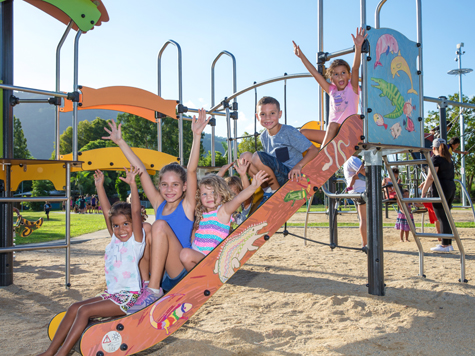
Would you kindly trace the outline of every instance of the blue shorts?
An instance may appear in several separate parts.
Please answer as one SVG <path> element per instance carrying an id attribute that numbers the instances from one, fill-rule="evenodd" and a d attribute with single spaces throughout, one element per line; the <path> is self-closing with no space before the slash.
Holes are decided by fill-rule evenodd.
<path id="1" fill-rule="evenodd" d="M 278 160 L 276 157 L 272 156 L 268 153 L 259 151 L 257 153 L 262 163 L 270 168 L 274 173 L 280 186 L 283 186 L 288 180 L 288 174 L 291 169 Z"/>
<path id="2" fill-rule="evenodd" d="M 169 291 L 188 273 L 186 269 L 184 268 L 177 277 L 173 278 L 171 278 L 165 270 L 161 286 L 163 290 L 168 292 Z"/>

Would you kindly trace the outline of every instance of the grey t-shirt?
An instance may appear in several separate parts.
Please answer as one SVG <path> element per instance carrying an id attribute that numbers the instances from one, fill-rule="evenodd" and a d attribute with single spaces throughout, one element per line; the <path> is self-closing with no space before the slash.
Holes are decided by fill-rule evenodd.
<path id="1" fill-rule="evenodd" d="M 269 135 L 268 131 L 264 131 L 261 136 L 261 141 L 265 152 L 275 157 L 286 166 L 292 169 L 298 162 L 302 160 L 302 153 L 309 149 L 312 144 L 305 136 L 300 133 L 301 132 L 292 126 L 282 124 L 281 128 L 277 134 L 273 136 Z"/>

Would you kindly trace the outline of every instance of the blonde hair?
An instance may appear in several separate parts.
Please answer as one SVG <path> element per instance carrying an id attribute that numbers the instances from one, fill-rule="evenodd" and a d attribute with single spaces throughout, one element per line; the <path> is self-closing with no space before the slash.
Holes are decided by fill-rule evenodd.
<path id="1" fill-rule="evenodd" d="M 230 188 L 235 187 L 238 189 L 236 190 L 240 192 L 244 189 L 243 188 L 242 182 L 240 178 L 236 176 L 232 176 L 230 177 L 226 177 L 225 180 L 228 185 Z"/>
<path id="2" fill-rule="evenodd" d="M 196 198 L 195 219 L 194 228 L 198 228 L 200 222 L 206 209 L 202 204 L 201 199 L 201 186 L 205 186 L 210 188 L 214 190 L 215 198 L 215 203 L 217 196 L 221 196 L 221 204 L 223 204 L 230 201 L 234 198 L 234 194 L 229 187 L 226 182 L 222 177 L 215 175 L 209 175 L 202 178 L 199 182 L 198 188 L 196 194 Z"/>

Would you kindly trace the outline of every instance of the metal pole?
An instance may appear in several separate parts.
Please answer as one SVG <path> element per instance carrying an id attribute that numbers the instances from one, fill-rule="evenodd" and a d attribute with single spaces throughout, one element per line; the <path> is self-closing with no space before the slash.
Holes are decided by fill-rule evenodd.
<path id="1" fill-rule="evenodd" d="M 367 69 L 367 54 L 362 52 L 361 57 L 362 68 L 361 73 L 362 80 L 361 103 L 361 114 L 366 116 L 368 108 L 367 95 L 368 90 Z M 366 29 L 366 0 L 360 0 L 360 27 Z M 367 118 L 364 122 L 364 138 L 365 136 L 364 142 L 369 142 L 368 133 L 368 122 Z"/>
<path id="2" fill-rule="evenodd" d="M 211 106 L 213 107 L 215 104 L 215 65 L 222 55 L 227 55 L 232 59 L 233 69 L 233 92 L 236 93 L 237 89 L 237 83 L 236 60 L 234 55 L 228 51 L 222 50 L 216 57 L 212 63 L 211 70 Z M 212 119 L 213 124 L 212 127 L 212 135 L 211 139 L 212 143 L 211 150 L 211 165 L 214 166 L 215 164 L 215 152 L 214 148 L 215 136 L 215 117 L 213 114 Z M 237 138 L 237 117 L 234 120 L 234 133 L 235 139 Z M 237 110 L 237 97 L 234 97 L 233 102 L 233 110 Z M 235 140 L 234 143 L 234 153 L 237 158 L 237 141 Z"/>
<path id="3" fill-rule="evenodd" d="M 319 0 L 318 5 L 317 15 L 318 21 L 317 25 L 318 25 L 317 47 L 319 53 L 323 52 L 324 44 L 324 39 L 323 16 L 323 0 Z M 321 116 L 323 112 L 323 102 L 322 98 L 323 94 L 323 90 L 321 86 L 319 84 L 318 89 L 318 98 L 317 96 L 318 109 Z M 324 121 L 322 117 L 320 117 L 320 122 Z M 318 58 L 317 61 L 318 63 Z"/>
<path id="4" fill-rule="evenodd" d="M 462 83 L 462 75 L 461 68 L 462 70 L 461 60 L 463 52 L 462 51 L 462 47 L 460 46 L 457 51 L 459 74 L 458 72 L 459 80 L 459 102 L 463 102 Z M 460 129 L 460 151 L 464 152 L 465 148 L 465 140 L 464 136 L 465 132 L 465 126 L 463 114 L 463 110 L 464 109 L 460 108 L 460 115 L 459 119 Z M 461 173 L 462 183 L 465 187 L 466 184 L 465 165 L 465 155 L 461 155 Z M 465 194 L 461 193 L 462 197 L 462 207 L 466 207 L 467 205 Z"/>
<path id="5" fill-rule="evenodd" d="M 377 6 L 375 13 L 375 28 L 378 29 L 380 28 L 380 12 L 382 7 L 387 0 L 381 0 Z"/>
<path id="6" fill-rule="evenodd" d="M 329 204 L 328 208 L 329 214 L 329 220 L 330 242 L 330 247 L 333 249 L 338 246 L 338 234 L 337 217 L 336 204 L 337 200 L 335 198 L 329 197 Z M 335 176 L 332 176 L 328 182 L 328 186 L 331 193 L 336 193 L 336 187 Z"/>
<path id="7" fill-rule="evenodd" d="M 232 149 L 231 144 L 232 146 L 231 137 L 231 126 L 230 111 L 229 107 L 226 107 L 226 113 L 227 133 L 228 153 L 228 163 L 231 163 L 232 161 Z M 230 175 L 234 174 L 233 173 L 233 170 L 231 166 L 230 171 Z"/>
<path id="8" fill-rule="evenodd" d="M 416 0 L 417 26 L 417 34 L 418 56 L 418 73 L 421 73 L 418 75 L 419 79 L 419 96 L 418 117 L 421 118 L 420 123 L 420 147 L 424 147 L 424 119 L 423 121 L 424 113 L 424 108 L 423 71 L 423 67 L 422 32 L 422 9 L 421 0 Z"/>
<path id="9" fill-rule="evenodd" d="M 172 40 L 168 40 L 162 47 L 158 54 L 157 65 L 158 91 L 158 95 L 161 96 L 161 57 L 165 49 L 169 44 L 173 44 L 177 48 L 178 56 L 177 63 L 178 61 L 178 88 L 179 100 L 180 104 L 183 104 L 182 85 L 182 53 L 180 45 L 176 42 Z M 178 127 L 179 125 L 179 152 L 180 164 L 184 165 L 183 146 L 183 115 L 184 114 L 180 113 Z M 160 135 L 157 139 L 161 142 L 162 137 Z M 157 130 L 157 135 L 161 133 L 161 129 L 159 133 Z"/>
<path id="10" fill-rule="evenodd" d="M 55 88 L 56 92 L 60 92 L 60 55 L 61 49 L 74 23 L 71 19 L 63 35 L 58 44 L 56 51 L 56 84 Z M 55 109 L 55 159 L 59 161 L 60 151 L 60 106 L 56 104 Z"/>
<path id="11" fill-rule="evenodd" d="M 13 0 L 7 0 L 0 3 L 1 18 L 0 55 L 0 69 L 1 79 L 4 83 L 13 85 L 13 66 L 14 62 L 13 43 Z M 3 126 L 3 132 L 1 152 L 2 152 L 2 158 L 13 158 L 13 126 L 13 108 L 9 103 L 10 96 L 14 93 L 10 90 L 3 90 L 2 101 L 3 106 L 1 114 L 0 122 Z M 13 235 L 12 231 L 13 221 L 13 214 L 12 203 L 0 204 L 1 220 L 0 228 L 1 230 L 1 236 L 0 247 L 9 247 L 13 246 Z M 0 254 L 0 286 L 7 286 L 13 284 L 13 253 Z M 5 168 L 6 180 L 2 191 L 0 184 L 0 193 L 2 197 L 11 197 L 12 194 L 10 184 L 11 172 L 11 168 L 8 164 Z"/>
<path id="12" fill-rule="evenodd" d="M 70 226 L 71 218 L 70 220 L 71 194 L 70 184 L 71 172 L 71 163 L 67 161 L 66 166 L 66 186 L 64 187 L 66 191 L 66 199 L 67 197 L 66 203 L 65 220 L 65 224 L 66 232 L 65 230 L 66 238 L 66 264 L 65 277 L 66 279 L 65 284 L 66 288 L 70 288 L 71 284 L 70 283 Z"/>
<path id="13" fill-rule="evenodd" d="M 384 274 L 383 243 L 382 201 L 381 178 L 382 154 L 380 150 L 375 151 L 365 151 L 365 166 L 366 182 L 367 202 L 366 206 L 367 212 L 368 264 L 368 290 L 369 294 L 383 296 L 385 295 Z"/>
<path id="14" fill-rule="evenodd" d="M 78 160 L 78 103 L 73 101 L 73 117 L 72 121 L 73 133 L 72 147 L 73 151 L 73 160 L 76 161 Z M 77 92 L 79 88 L 78 81 L 78 62 L 79 40 L 82 33 L 79 29 L 75 38 L 74 47 L 74 63 L 73 86 L 73 91 Z"/>
<path id="15" fill-rule="evenodd" d="M 447 141 L 447 128 L 446 115 L 446 111 L 447 105 L 445 101 L 447 98 L 443 96 L 440 96 L 439 99 L 443 100 L 438 104 L 439 110 L 439 119 L 440 137 L 445 140 Z"/>

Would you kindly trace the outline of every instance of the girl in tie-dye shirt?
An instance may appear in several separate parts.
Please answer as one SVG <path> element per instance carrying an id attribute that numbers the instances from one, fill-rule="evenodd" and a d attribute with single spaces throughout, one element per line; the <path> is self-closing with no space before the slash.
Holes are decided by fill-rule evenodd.
<path id="1" fill-rule="evenodd" d="M 140 295 L 141 285 L 141 280 L 138 267 L 138 263 L 143 254 L 145 243 L 145 234 L 142 227 L 141 207 L 135 179 L 139 169 L 131 167 L 130 171 L 126 169 L 126 178 L 118 177 L 130 185 L 132 196 L 131 204 L 117 201 L 111 208 L 103 186 L 104 176 L 99 170 L 94 173 L 95 183 L 108 229 L 112 237 L 110 244 L 106 247 L 105 260 L 105 271 L 107 286 L 106 291 L 95 297 L 70 305 L 48 349 L 40 355 L 66 355 L 73 347 L 88 324 L 90 318 L 97 317 L 111 317 L 122 316 L 128 313 L 129 308 L 134 305 Z"/>
<path id="2" fill-rule="evenodd" d="M 251 197 L 260 185 L 269 179 L 264 171 L 259 171 L 254 177 L 250 185 L 235 196 L 223 178 L 216 175 L 205 176 L 199 183 L 199 188 L 196 195 L 196 203 L 194 232 L 192 235 L 192 248 L 183 248 L 180 254 L 180 259 L 187 270 L 189 271 L 227 237 L 230 230 L 231 216 L 245 200 Z"/>

